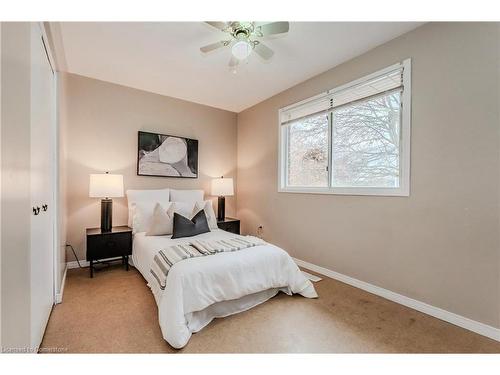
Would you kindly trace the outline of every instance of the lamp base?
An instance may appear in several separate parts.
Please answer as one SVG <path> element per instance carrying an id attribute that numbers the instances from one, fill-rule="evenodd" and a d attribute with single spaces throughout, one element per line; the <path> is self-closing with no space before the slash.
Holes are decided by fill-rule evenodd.
<path id="1" fill-rule="evenodd" d="M 104 232 L 110 232 L 112 228 L 112 199 L 102 199 L 101 202 L 101 230 Z"/>
<path id="2" fill-rule="evenodd" d="M 217 220 L 219 221 L 223 221 L 225 218 L 225 197 L 223 196 L 219 196 L 218 199 L 218 215 Z"/>

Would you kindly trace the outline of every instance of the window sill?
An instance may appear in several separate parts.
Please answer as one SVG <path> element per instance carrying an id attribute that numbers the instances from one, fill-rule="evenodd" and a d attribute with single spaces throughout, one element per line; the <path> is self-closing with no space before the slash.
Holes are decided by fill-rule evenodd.
<path id="1" fill-rule="evenodd" d="M 288 187 L 286 188 L 278 188 L 278 193 L 287 193 L 310 194 L 340 195 L 363 196 L 388 196 L 409 197 L 409 189 L 399 188 L 395 189 L 387 188 L 333 188 L 312 188 L 302 187 L 292 188 Z"/>

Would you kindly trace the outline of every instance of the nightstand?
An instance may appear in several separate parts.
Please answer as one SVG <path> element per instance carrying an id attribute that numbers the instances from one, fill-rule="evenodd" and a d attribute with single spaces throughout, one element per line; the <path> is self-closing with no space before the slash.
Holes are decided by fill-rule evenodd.
<path id="1" fill-rule="evenodd" d="M 89 228 L 86 230 L 87 242 L 87 252 L 86 257 L 90 264 L 90 277 L 93 278 L 94 268 L 94 263 L 99 263 L 99 260 L 106 259 L 106 261 L 111 258 L 118 258 L 109 261 L 120 260 L 121 257 L 122 262 L 129 271 L 128 258 L 132 253 L 132 229 L 127 226 L 116 226 L 109 232 L 104 232 L 99 228 Z"/>
<path id="2" fill-rule="evenodd" d="M 225 219 L 223 220 L 218 220 L 217 224 L 220 229 L 236 234 L 240 235 L 240 220 L 235 218 L 225 217 Z"/>

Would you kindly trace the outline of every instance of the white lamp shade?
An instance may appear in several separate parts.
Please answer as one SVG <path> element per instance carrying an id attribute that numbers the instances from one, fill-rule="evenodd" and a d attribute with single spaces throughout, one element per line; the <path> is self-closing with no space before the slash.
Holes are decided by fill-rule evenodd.
<path id="1" fill-rule="evenodd" d="M 213 179 L 211 185 L 211 194 L 215 196 L 233 196 L 234 194 L 233 179 L 231 178 L 216 178 L 218 179 Z"/>
<path id="2" fill-rule="evenodd" d="M 120 197 L 124 197 L 123 180 L 123 175 L 113 174 L 90 174 L 89 193 L 89 197 L 105 198 Z"/>

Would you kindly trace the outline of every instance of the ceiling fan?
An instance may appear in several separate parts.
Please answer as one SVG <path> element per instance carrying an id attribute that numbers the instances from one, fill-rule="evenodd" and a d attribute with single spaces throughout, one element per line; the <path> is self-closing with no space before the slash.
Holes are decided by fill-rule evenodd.
<path id="1" fill-rule="evenodd" d="M 245 60 L 254 51 L 265 60 L 269 60 L 275 53 L 258 39 L 272 35 L 277 34 L 285 33 L 289 31 L 289 22 L 273 22 L 269 23 L 255 22 L 234 22 L 205 22 L 209 25 L 219 30 L 228 34 L 228 39 L 213 43 L 200 48 L 201 52 L 207 53 L 220 48 L 231 46 L 232 55 L 228 66 L 233 67 L 238 65 L 240 61 Z"/>

